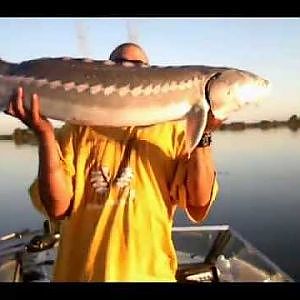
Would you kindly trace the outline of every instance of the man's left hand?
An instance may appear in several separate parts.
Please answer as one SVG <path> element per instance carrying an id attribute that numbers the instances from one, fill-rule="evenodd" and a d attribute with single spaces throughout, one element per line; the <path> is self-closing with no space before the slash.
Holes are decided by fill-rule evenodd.
<path id="1" fill-rule="evenodd" d="M 210 110 L 209 109 L 208 115 L 207 126 L 206 124 L 205 132 L 212 132 L 216 130 L 221 126 L 223 122 L 220 120 L 216 119 L 213 115 L 212 111 Z"/>

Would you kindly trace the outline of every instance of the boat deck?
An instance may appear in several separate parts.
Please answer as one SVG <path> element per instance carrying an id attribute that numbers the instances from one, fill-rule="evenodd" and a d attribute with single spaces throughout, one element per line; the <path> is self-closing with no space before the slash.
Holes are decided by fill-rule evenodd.
<path id="1" fill-rule="evenodd" d="M 243 238 L 241 235 L 226 225 L 220 225 L 214 226 L 180 227 L 173 227 L 173 239 L 177 254 L 179 264 L 176 278 L 178 282 L 286 282 L 290 282 L 294 280 L 283 271 L 267 257 Z M 14 233 L 6 235 L 0 239 L 0 282 L 50 282 L 52 278 L 52 271 L 55 260 L 60 237 L 58 233 L 54 234 L 40 230 L 32 231 L 27 230 L 20 233 Z"/>

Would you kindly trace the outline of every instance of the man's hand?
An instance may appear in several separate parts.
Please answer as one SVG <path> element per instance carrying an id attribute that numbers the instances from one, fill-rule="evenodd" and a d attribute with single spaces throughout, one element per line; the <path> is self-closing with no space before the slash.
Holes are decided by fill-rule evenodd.
<path id="1" fill-rule="evenodd" d="M 214 117 L 211 110 L 209 110 L 208 115 L 207 126 L 206 124 L 205 132 L 212 132 L 216 130 L 221 126 L 223 122 L 222 121 L 215 118 Z"/>
<path id="2" fill-rule="evenodd" d="M 31 110 L 27 109 L 24 105 L 24 93 L 22 88 L 19 88 L 17 94 L 12 97 L 9 103 L 6 113 L 21 120 L 26 125 L 33 130 L 40 140 L 39 147 L 39 161 L 38 184 L 38 190 L 41 201 L 46 210 L 49 217 L 55 219 L 63 219 L 69 212 L 73 193 L 71 189 L 72 185 L 72 180 L 70 176 L 67 176 L 61 164 L 61 161 L 54 133 L 54 129 L 51 123 L 44 117 L 40 115 L 40 103 L 39 98 L 35 93 L 32 97 L 31 102 Z"/>
<path id="3" fill-rule="evenodd" d="M 31 110 L 28 110 L 24 105 L 24 93 L 23 88 L 19 87 L 17 92 L 18 93 L 12 96 L 7 109 L 5 112 L 7 114 L 17 118 L 35 132 L 38 136 L 42 136 L 55 133 L 52 124 L 44 117 L 40 115 L 40 100 L 37 94 L 33 94 L 31 101 Z"/>

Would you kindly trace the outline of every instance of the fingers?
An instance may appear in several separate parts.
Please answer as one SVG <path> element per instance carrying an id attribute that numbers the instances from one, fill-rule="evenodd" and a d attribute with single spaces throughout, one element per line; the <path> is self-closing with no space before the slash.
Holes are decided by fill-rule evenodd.
<path id="1" fill-rule="evenodd" d="M 26 114 L 24 108 L 24 101 L 23 90 L 22 88 L 18 88 L 17 94 L 14 94 L 9 102 L 7 112 L 9 114 L 20 119 L 20 120 L 24 120 L 26 116 Z"/>
<path id="2" fill-rule="evenodd" d="M 37 130 L 38 131 L 42 129 L 45 124 L 44 120 L 48 121 L 40 115 L 40 100 L 37 94 L 33 94 L 31 100 L 31 107 L 27 109 L 24 104 L 25 99 L 24 94 L 24 90 L 20 87 L 15 95 L 12 96 L 5 113 L 15 117 L 22 121 L 26 125 L 33 130 Z"/>
<path id="3" fill-rule="evenodd" d="M 5 113 L 12 116 L 15 116 L 15 113 L 13 108 L 12 101 L 10 101 L 7 108 L 4 112 Z"/>
<path id="4" fill-rule="evenodd" d="M 32 120 L 34 124 L 38 124 L 39 123 L 41 118 L 40 113 L 40 107 L 39 98 L 37 94 L 33 94 L 31 102 L 31 114 Z"/>
<path id="5" fill-rule="evenodd" d="M 18 117 L 23 120 L 25 120 L 26 116 L 26 113 L 24 107 L 24 93 L 22 88 L 20 86 L 18 89 L 18 93 L 16 101 L 12 103 L 15 103 L 15 112 Z"/>
<path id="6" fill-rule="evenodd" d="M 10 100 L 7 108 L 4 112 L 9 115 L 19 118 L 18 105 L 20 108 L 21 103 L 17 104 L 19 97 L 23 98 L 23 95 L 20 89 L 18 89 L 10 98 Z"/>
<path id="7" fill-rule="evenodd" d="M 206 128 L 205 130 L 208 131 L 214 131 L 218 129 L 223 123 L 223 121 L 215 118 L 211 110 L 209 110 L 208 114 L 208 118 Z"/>

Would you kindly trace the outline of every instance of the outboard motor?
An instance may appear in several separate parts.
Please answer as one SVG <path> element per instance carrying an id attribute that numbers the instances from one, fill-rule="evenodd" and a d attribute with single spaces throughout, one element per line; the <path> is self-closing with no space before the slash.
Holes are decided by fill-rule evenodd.
<path id="1" fill-rule="evenodd" d="M 22 277 L 24 282 L 50 282 L 52 278 L 52 271 L 54 262 L 56 258 L 56 252 L 57 246 L 59 242 L 60 234 L 51 232 L 51 227 L 50 223 L 47 219 L 44 223 L 44 234 L 33 237 L 30 241 L 26 246 L 26 250 L 22 254 L 22 258 L 19 260 L 22 262 L 21 269 Z"/>

